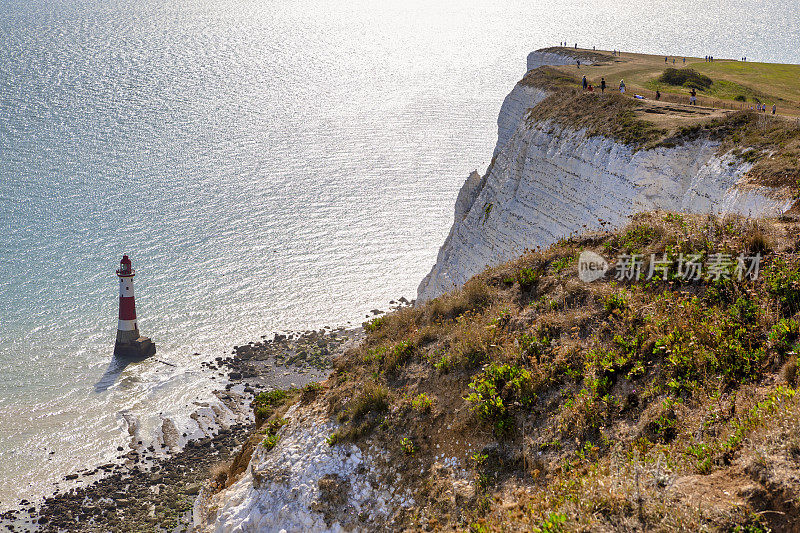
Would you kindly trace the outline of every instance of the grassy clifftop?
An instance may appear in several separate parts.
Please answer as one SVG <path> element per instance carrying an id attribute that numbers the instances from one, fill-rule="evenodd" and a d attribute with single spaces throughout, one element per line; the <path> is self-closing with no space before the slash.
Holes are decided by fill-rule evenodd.
<path id="1" fill-rule="evenodd" d="M 343 425 L 328 442 L 350 441 L 387 450 L 404 483 L 414 488 L 416 505 L 399 518 L 406 527 L 457 528 L 478 531 L 536 528 L 540 531 L 583 530 L 642 530 L 791 531 L 800 524 L 800 398 L 795 393 L 800 335 L 800 225 L 792 220 L 762 221 L 655 213 L 640 216 L 620 231 L 568 239 L 476 276 L 461 289 L 418 307 L 403 309 L 365 324 L 369 334 L 362 344 L 339 358 L 321 397 Z M 655 280 L 616 280 L 609 276 L 589 284 L 577 277 L 577 257 L 582 250 L 591 250 L 610 258 L 623 254 L 643 254 L 646 275 L 651 252 L 669 269 L 666 281 L 659 270 Z M 682 254 L 699 253 L 703 263 L 713 262 L 712 253 L 762 255 L 758 279 L 737 279 L 731 263 L 732 279 L 686 281 L 676 274 Z M 468 465 L 463 473 L 447 461 L 454 456 Z"/>
<path id="2" fill-rule="evenodd" d="M 700 104 L 720 108 L 737 109 L 748 108 L 756 103 L 776 104 L 780 115 L 792 117 L 800 116 L 800 86 L 795 81 L 800 78 L 800 65 L 766 63 L 720 59 L 708 62 L 701 58 L 690 57 L 670 56 L 654 55 L 623 52 L 619 55 L 614 55 L 610 52 L 556 47 L 542 50 L 561 54 L 578 59 L 594 61 L 595 65 L 587 66 L 584 62 L 578 70 L 577 65 L 555 67 L 564 73 L 586 75 L 589 82 L 599 86 L 600 79 L 604 76 L 610 88 L 617 89 L 620 79 L 624 79 L 629 92 L 638 92 L 650 98 L 658 88 L 665 97 L 675 102 L 686 103 L 693 84 L 673 85 L 660 79 L 666 69 L 690 69 L 709 78 L 713 82 L 707 86 L 697 86 Z"/>
<path id="3" fill-rule="evenodd" d="M 529 111 L 527 118 L 529 123 L 548 120 L 586 130 L 591 135 L 606 135 L 639 149 L 668 148 L 699 139 L 709 139 L 720 143 L 720 152 L 732 151 L 743 160 L 754 164 L 747 176 L 753 184 L 787 188 L 789 194 L 795 194 L 800 188 L 800 122 L 793 118 L 768 115 L 750 110 L 738 110 L 691 105 L 661 100 L 631 98 L 636 90 L 630 88 L 624 96 L 611 85 L 604 93 L 583 91 L 580 87 L 580 75 L 592 67 L 577 69 L 573 67 L 541 67 L 528 72 L 520 83 L 545 89 L 552 94 Z"/>

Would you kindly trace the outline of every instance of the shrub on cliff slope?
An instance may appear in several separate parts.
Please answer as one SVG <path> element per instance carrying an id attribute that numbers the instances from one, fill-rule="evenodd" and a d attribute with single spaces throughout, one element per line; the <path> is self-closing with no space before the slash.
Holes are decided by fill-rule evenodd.
<path id="1" fill-rule="evenodd" d="M 786 377 L 796 374 L 798 264 L 796 223 L 664 214 L 638 215 L 626 229 L 560 241 L 549 249 L 529 254 L 476 276 L 464 288 L 420 306 L 390 313 L 360 346 L 339 359 L 327 399 L 332 413 L 344 414 L 341 435 L 363 445 L 378 446 L 390 453 L 393 466 L 404 473 L 403 483 L 414 487 L 416 506 L 397 518 L 411 528 L 435 525 L 495 529 L 534 528 L 552 516 L 563 516 L 565 529 L 725 530 L 759 524 L 775 528 L 800 521 L 799 488 L 792 480 L 799 476 L 800 434 L 794 421 L 800 414 L 800 403 Z M 576 256 L 586 248 L 609 257 L 637 252 L 643 256 L 642 272 L 647 274 L 652 257 L 669 270 L 685 268 L 688 254 L 698 253 L 703 263 L 750 253 L 753 247 L 765 252 L 757 280 L 744 276 L 716 279 L 708 272 L 691 282 L 673 274 L 640 281 L 607 278 L 587 285 L 577 279 Z M 368 426 L 347 415 L 359 409 L 365 382 L 385 389 L 385 406 Z M 453 457 L 473 470 L 472 493 L 443 473 L 442 458 Z M 389 366 L 376 353 L 391 353 L 398 345 L 409 351 L 401 364 Z M 525 269 L 540 274 L 520 285 L 517 274 Z M 415 444 L 412 455 L 396 444 L 400 436 Z M 426 410 L 417 409 L 420 397 L 436 398 Z"/>

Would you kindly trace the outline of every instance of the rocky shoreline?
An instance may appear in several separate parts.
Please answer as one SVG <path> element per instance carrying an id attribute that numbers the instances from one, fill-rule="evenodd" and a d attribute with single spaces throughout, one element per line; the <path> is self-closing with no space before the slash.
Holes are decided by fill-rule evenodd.
<path id="1" fill-rule="evenodd" d="M 62 489 L 39 504 L 20 499 L 18 507 L 0 514 L 0 528 L 10 531 L 109 531 L 114 532 L 147 531 L 187 531 L 191 529 L 193 501 L 214 467 L 235 457 L 254 429 L 250 403 L 255 395 L 263 391 L 301 387 L 309 383 L 324 380 L 330 372 L 332 358 L 363 338 L 363 328 L 327 327 L 320 330 L 276 334 L 270 340 L 264 335 L 261 341 L 233 347 L 231 354 L 201 364 L 204 368 L 215 373 L 213 377 L 226 376 L 228 382 L 215 394 L 222 404 L 247 422 L 220 426 L 207 437 L 187 442 L 180 451 L 156 450 L 152 445 L 120 454 L 115 462 L 69 474 L 64 481 L 71 487 Z M 392 309 L 411 304 L 402 297 L 399 302 L 389 302 Z M 87 486 L 73 486 L 82 481 L 89 481 Z M 383 313 L 379 310 L 373 310 L 372 317 Z M 165 430 L 164 441 L 170 439 Z M 181 440 L 177 434 L 171 440 Z"/>

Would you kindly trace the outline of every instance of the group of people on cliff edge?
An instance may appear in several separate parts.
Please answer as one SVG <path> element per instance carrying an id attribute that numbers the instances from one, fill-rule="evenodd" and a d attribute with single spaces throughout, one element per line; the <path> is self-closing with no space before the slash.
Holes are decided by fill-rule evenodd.
<path id="1" fill-rule="evenodd" d="M 582 79 L 582 86 L 584 91 L 595 92 L 595 87 L 589 83 L 585 75 L 584 75 Z M 607 86 L 606 82 L 604 77 L 601 77 L 601 81 L 599 87 L 603 94 Z"/>
<path id="2" fill-rule="evenodd" d="M 596 87 L 589 83 L 585 74 L 582 78 L 582 87 L 584 91 L 594 92 Z M 607 83 L 604 77 L 601 77 L 601 80 L 599 86 L 601 93 L 605 94 L 604 93 L 607 87 Z M 624 95 L 625 87 L 624 80 L 620 80 L 620 90 Z"/>

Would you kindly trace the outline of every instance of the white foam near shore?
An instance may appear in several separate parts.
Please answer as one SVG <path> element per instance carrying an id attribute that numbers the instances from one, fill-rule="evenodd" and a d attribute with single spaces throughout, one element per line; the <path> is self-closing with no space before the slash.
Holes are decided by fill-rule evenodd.
<path id="1" fill-rule="evenodd" d="M 254 416 L 245 399 L 249 399 L 248 395 L 243 392 L 244 385 L 239 384 L 229 389 L 234 396 L 243 399 L 236 408 L 214 396 L 207 401 L 194 403 L 195 409 L 187 415 L 168 417 L 161 417 L 161 425 L 156 429 L 154 437 L 154 445 L 158 448 L 175 452 L 183 449 L 188 442 L 201 439 L 218 434 L 221 429 L 226 429 L 236 424 L 245 424 L 254 422 Z"/>
<path id="2" fill-rule="evenodd" d="M 119 443 L 122 450 L 113 451 L 99 461 L 82 465 L 78 471 L 74 464 L 68 474 L 80 473 L 84 474 L 72 480 L 61 478 L 55 485 L 59 492 L 65 492 L 74 487 L 84 486 L 109 473 L 98 467 L 102 464 L 113 463 L 127 469 L 133 466 L 148 467 L 153 464 L 153 459 L 168 459 L 170 455 L 182 451 L 189 442 L 215 436 L 234 425 L 252 423 L 255 418 L 248 404 L 252 396 L 244 393 L 242 384 L 237 384 L 228 391 L 198 395 L 201 399 L 197 399 L 182 407 L 166 413 L 148 413 L 135 409 L 127 409 L 119 412 L 121 434 L 125 436 L 124 441 Z M 29 496 L 33 503 L 40 502 L 48 493 Z M 229 401 L 222 401 L 220 395 L 228 395 Z M 218 384 L 224 386 L 227 380 L 221 380 Z"/>

